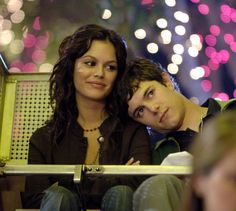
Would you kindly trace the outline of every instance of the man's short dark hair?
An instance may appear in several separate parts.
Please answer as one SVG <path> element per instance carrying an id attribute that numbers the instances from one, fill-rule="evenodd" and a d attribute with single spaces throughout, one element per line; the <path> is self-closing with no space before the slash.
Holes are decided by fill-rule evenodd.
<path id="1" fill-rule="evenodd" d="M 143 58 L 136 58 L 132 60 L 127 64 L 126 70 L 123 76 L 119 86 L 119 94 L 121 98 L 121 100 L 125 103 L 131 99 L 134 93 L 134 92 L 138 87 L 141 81 L 152 81 L 154 80 L 164 85 L 164 81 L 162 73 L 166 71 L 159 62 L 154 62 L 151 60 Z M 173 78 L 170 76 L 171 79 L 175 88 L 175 89 L 179 91 L 178 85 L 174 82 Z"/>

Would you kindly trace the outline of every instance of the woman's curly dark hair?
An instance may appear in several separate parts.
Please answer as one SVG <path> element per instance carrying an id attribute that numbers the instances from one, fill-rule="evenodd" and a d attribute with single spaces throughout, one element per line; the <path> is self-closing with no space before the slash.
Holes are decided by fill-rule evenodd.
<path id="1" fill-rule="evenodd" d="M 119 115 L 119 102 L 116 100 L 117 96 L 117 84 L 123 73 L 125 69 L 127 53 L 126 48 L 126 44 L 122 37 L 114 31 L 94 24 L 88 24 L 77 29 L 72 35 L 65 38 L 60 45 L 59 50 L 59 58 L 57 62 L 54 66 L 52 74 L 50 78 L 50 98 L 54 113 L 50 122 L 53 126 L 53 139 L 54 143 L 58 142 L 64 135 L 72 121 L 76 120 L 78 116 L 79 112 L 76 105 L 75 92 L 75 88 L 73 80 L 73 76 L 75 61 L 86 53 L 89 49 L 91 45 L 93 40 L 106 40 L 110 41 L 113 45 L 116 51 L 116 55 L 118 67 L 118 72 L 116 80 L 112 92 L 108 96 L 106 100 L 106 104 L 105 109 L 110 116 L 114 116 Z"/>

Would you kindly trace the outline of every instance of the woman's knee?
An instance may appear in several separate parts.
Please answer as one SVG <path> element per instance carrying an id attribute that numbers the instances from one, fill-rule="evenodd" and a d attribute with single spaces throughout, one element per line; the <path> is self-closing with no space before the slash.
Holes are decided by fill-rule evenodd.
<path id="1" fill-rule="evenodd" d="M 107 191 L 105 195 L 116 195 L 114 196 L 121 198 L 119 197 L 132 196 L 133 194 L 133 190 L 128 186 L 122 185 L 119 185 L 115 186 L 111 188 Z"/>
<path id="2" fill-rule="evenodd" d="M 80 200 L 77 194 L 74 192 L 64 187 L 56 185 L 53 185 L 45 191 L 45 195 L 42 200 L 41 205 L 41 209 L 44 210 L 49 210 L 53 208 L 53 210 L 66 210 L 64 209 L 71 210 L 80 210 Z"/>

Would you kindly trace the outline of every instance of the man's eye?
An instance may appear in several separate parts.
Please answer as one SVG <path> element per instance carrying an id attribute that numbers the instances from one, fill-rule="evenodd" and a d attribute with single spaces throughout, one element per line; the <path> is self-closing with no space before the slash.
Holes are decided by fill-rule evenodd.
<path id="1" fill-rule="evenodd" d="M 96 64 L 96 62 L 92 61 L 88 61 L 84 62 L 86 65 L 91 66 L 95 66 Z"/>
<path id="2" fill-rule="evenodd" d="M 144 108 L 142 106 L 140 109 L 139 107 L 137 114 L 137 118 L 141 118 L 143 116 Z"/>
<path id="3" fill-rule="evenodd" d="M 154 94 L 154 90 L 153 89 L 149 91 L 147 95 L 149 97 L 147 98 L 152 98 Z"/>

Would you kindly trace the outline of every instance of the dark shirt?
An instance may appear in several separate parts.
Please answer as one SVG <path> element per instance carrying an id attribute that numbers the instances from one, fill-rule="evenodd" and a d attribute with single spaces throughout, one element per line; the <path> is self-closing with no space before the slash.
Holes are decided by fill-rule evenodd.
<path id="1" fill-rule="evenodd" d="M 134 121 L 130 120 L 124 125 L 117 119 L 108 118 L 103 123 L 99 129 L 101 134 L 104 138 L 104 142 L 101 143 L 99 155 L 99 164 L 109 165 L 124 165 L 132 156 L 136 160 L 140 160 L 141 163 L 146 165 L 151 163 L 150 143 L 149 136 L 146 127 Z M 30 140 L 28 162 L 30 164 L 84 164 L 86 156 L 88 142 L 86 137 L 83 136 L 83 130 L 79 124 L 75 121 L 69 128 L 63 139 L 56 145 L 52 143 L 51 125 L 47 125 L 37 130 L 32 136 Z M 143 177 L 129 177 L 131 176 L 101 177 L 97 176 L 92 178 L 85 178 L 82 191 L 91 208 L 99 206 L 101 198 L 110 187 L 121 184 L 130 186 L 131 188 L 136 189 L 143 180 Z M 43 196 L 43 191 L 56 182 L 70 189 L 71 187 L 73 190 L 74 185 L 72 177 L 64 176 L 49 176 L 28 176 L 26 179 L 26 184 L 25 191 L 27 192 L 22 195 L 23 206 L 26 208 L 39 208 L 40 203 Z"/>

